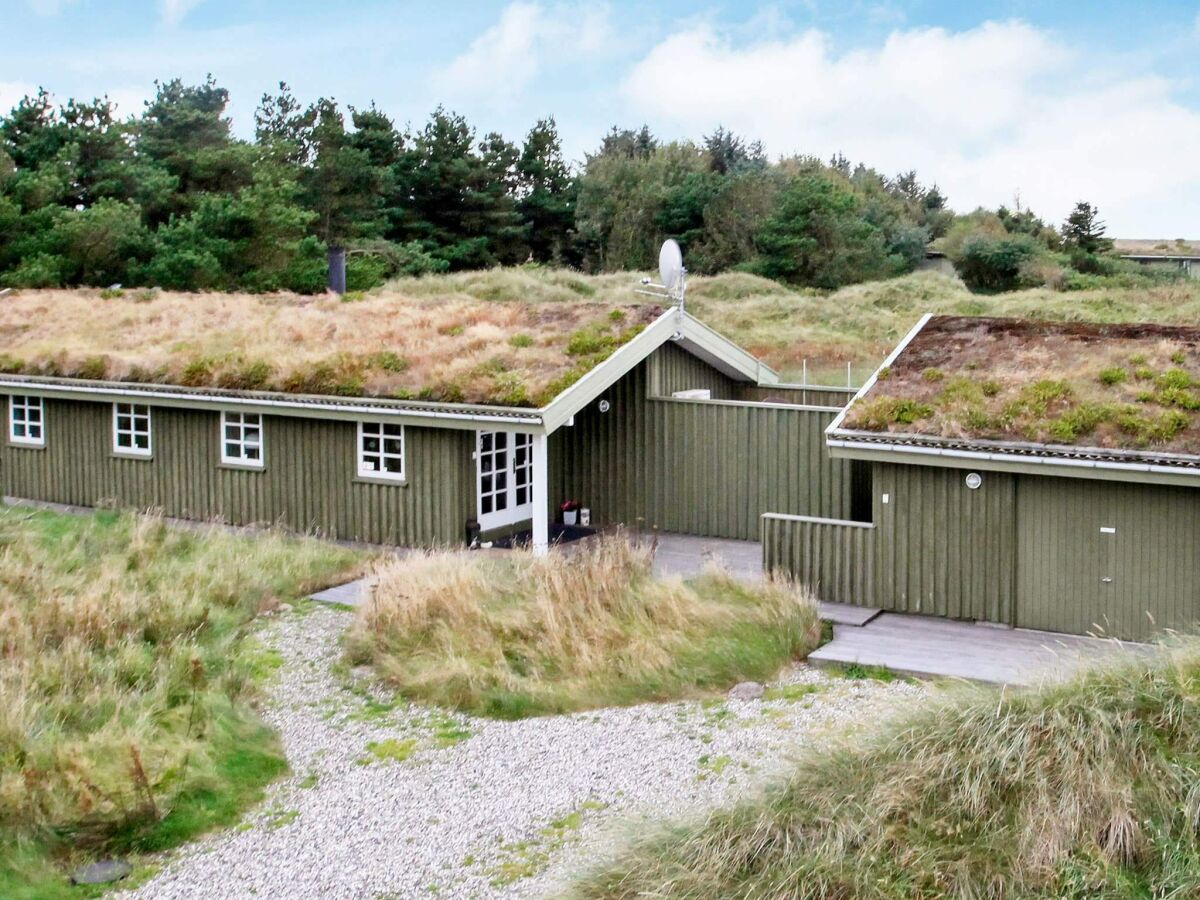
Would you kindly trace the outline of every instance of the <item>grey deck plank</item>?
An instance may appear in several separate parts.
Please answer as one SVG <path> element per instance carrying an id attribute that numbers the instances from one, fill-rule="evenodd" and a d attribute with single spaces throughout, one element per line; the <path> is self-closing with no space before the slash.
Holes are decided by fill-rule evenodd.
<path id="1" fill-rule="evenodd" d="M 865 625 L 881 614 L 880 608 L 855 606 L 850 604 L 836 603 L 822 601 L 818 604 L 820 619 L 837 624 L 858 627 Z"/>
<path id="2" fill-rule="evenodd" d="M 319 602 L 336 605 L 356 607 L 364 603 L 368 595 L 368 587 L 373 579 L 366 577 L 332 587 L 310 595 L 309 599 Z"/>
<path id="3" fill-rule="evenodd" d="M 929 617 L 884 613 L 862 627 L 835 625 L 833 640 L 808 656 L 813 663 L 853 664 L 882 666 L 900 673 L 922 676 L 952 677 L 993 683 L 1021 685 L 1068 676 L 1083 666 L 1130 652 L 1149 652 L 1148 646 L 1083 637 L 1019 629 L 1002 629 Z"/>

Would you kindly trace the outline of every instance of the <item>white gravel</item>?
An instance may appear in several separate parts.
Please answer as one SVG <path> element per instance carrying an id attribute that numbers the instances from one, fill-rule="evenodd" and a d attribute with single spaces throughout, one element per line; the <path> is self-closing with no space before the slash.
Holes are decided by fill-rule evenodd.
<path id="1" fill-rule="evenodd" d="M 903 682 L 849 681 L 802 665 L 789 670 L 779 683 L 793 685 L 790 699 L 659 704 L 503 723 L 403 705 L 383 712 L 332 672 L 348 612 L 306 608 L 270 622 L 261 637 L 285 656 L 263 715 L 280 732 L 294 775 L 270 788 L 267 799 L 236 828 L 217 833 L 166 856 L 161 873 L 126 898 L 322 898 L 555 896 L 576 871 L 613 851 L 638 820 L 684 817 L 735 799 L 766 779 L 805 746 L 836 731 L 870 722 L 925 690 Z M 406 760 L 382 759 L 368 750 L 369 742 L 414 742 Z"/>

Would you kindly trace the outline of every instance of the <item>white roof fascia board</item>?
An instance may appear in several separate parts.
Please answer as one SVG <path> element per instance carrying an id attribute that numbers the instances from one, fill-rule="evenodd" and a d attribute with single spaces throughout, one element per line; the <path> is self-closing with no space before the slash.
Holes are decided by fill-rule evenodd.
<path id="1" fill-rule="evenodd" d="M 138 402 L 153 406 L 218 410 L 235 409 L 257 413 L 340 420 L 376 420 L 421 426 L 543 433 L 544 425 L 540 413 L 532 410 L 527 414 L 498 412 L 488 413 L 449 409 L 445 411 L 417 409 L 394 406 L 346 403 L 333 403 L 172 391 L 168 388 L 125 390 L 115 386 L 68 384 L 1 379 L 0 394 L 26 394 L 56 399 L 77 399 L 91 397 L 113 401 Z"/>
<path id="2" fill-rule="evenodd" d="M 1029 472 L 1043 470 L 1045 475 L 1181 485 L 1200 487 L 1200 469 L 1189 470 L 1178 467 L 1146 463 L 1045 457 L 873 442 L 869 443 L 828 437 L 826 443 L 835 458 L 901 462 L 959 468 L 979 467 L 997 471 Z"/>
<path id="3" fill-rule="evenodd" d="M 671 338 L 675 331 L 675 309 L 668 309 L 636 336 L 616 350 L 613 354 L 582 377 L 573 385 L 560 394 L 550 403 L 539 410 L 546 433 L 551 433 L 563 425 L 659 347 Z"/>
<path id="4" fill-rule="evenodd" d="M 881 372 L 891 366 L 899 355 L 906 349 L 909 344 L 924 327 L 934 314 L 926 312 L 886 358 L 870 377 L 848 402 L 842 411 L 826 429 L 825 433 L 827 437 L 839 429 L 850 408 L 875 385 Z"/>
<path id="5" fill-rule="evenodd" d="M 759 385 L 775 385 L 780 380 L 777 372 L 744 349 L 685 311 L 679 319 L 680 343 L 692 353 L 730 377 L 749 381 Z"/>

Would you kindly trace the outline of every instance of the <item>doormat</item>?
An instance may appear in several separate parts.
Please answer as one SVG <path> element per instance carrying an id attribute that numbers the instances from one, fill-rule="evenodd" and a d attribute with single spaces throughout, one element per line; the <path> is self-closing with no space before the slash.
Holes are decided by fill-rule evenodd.
<path id="1" fill-rule="evenodd" d="M 570 526 L 559 524 L 550 524 L 549 529 L 549 540 L 551 544 L 569 543 L 596 534 L 596 529 L 580 526 Z M 532 529 L 525 529 L 493 541 L 493 547 L 503 549 L 524 548 L 529 546 L 532 541 Z"/>

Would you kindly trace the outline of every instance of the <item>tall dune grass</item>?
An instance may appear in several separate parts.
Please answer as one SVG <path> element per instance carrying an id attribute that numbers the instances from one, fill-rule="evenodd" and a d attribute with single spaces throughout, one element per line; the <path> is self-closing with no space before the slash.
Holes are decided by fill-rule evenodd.
<path id="1" fill-rule="evenodd" d="M 427 553 L 383 565 L 371 601 L 362 607 L 348 637 L 348 657 L 353 663 L 373 663 L 382 677 L 408 698 L 485 715 L 510 718 L 697 695 L 730 687 L 739 680 L 768 678 L 789 660 L 804 656 L 820 636 L 815 604 L 808 594 L 783 581 L 747 587 L 715 567 L 694 580 L 657 579 L 651 575 L 652 547 L 633 545 L 621 536 L 607 536 L 578 551 L 539 558 L 523 551 L 497 556 Z"/>
<path id="2" fill-rule="evenodd" d="M 227 533 L 173 530 L 156 518 L 110 513 L 77 517 L 0 507 L 0 848 L 0 895 L 13 897 L 17 885 L 41 885 L 30 897 L 60 882 L 48 860 L 86 850 L 154 849 L 224 816 L 286 767 L 272 737 L 251 708 L 265 659 L 248 638 L 246 625 L 263 609 L 326 583 L 355 564 L 353 553 L 324 543 L 263 534 L 250 538 Z"/>
<path id="3" fill-rule="evenodd" d="M 698 823 L 670 829 L 631 848 L 610 869 L 585 879 L 576 896 L 591 898 L 823 898 L 1194 897 L 1200 894 L 1200 640 L 1190 638 L 1169 649 L 1160 661 L 1112 664 L 1062 685 L 1013 694 L 977 689 L 931 705 L 855 745 L 811 755 L 787 782 L 755 799 Z"/>

